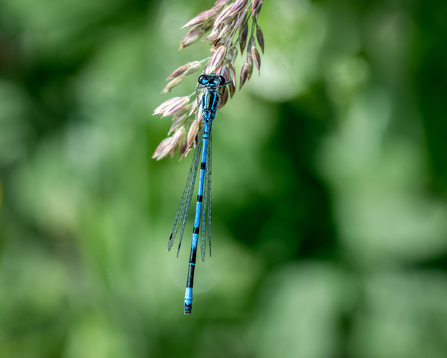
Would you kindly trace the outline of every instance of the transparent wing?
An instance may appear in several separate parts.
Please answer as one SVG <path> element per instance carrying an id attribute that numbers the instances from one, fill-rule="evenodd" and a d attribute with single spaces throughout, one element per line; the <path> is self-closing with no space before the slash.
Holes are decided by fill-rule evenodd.
<path id="1" fill-rule="evenodd" d="M 170 251 L 173 245 L 178 231 L 181 225 L 182 227 L 180 235 L 178 250 L 177 255 L 178 256 L 181 244 L 185 226 L 189 210 L 191 204 L 191 200 L 193 193 L 199 165 L 202 150 L 203 138 L 203 125 L 198 136 L 198 140 L 187 179 L 176 216 L 175 217 L 173 225 L 168 243 L 168 250 Z"/>

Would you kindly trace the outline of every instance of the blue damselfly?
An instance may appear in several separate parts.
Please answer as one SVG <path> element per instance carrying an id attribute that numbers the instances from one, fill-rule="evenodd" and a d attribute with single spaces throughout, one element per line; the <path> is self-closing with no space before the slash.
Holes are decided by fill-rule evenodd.
<path id="1" fill-rule="evenodd" d="M 212 154 L 211 143 L 212 139 L 211 135 L 212 123 L 218 107 L 221 94 L 218 90 L 228 84 L 224 76 L 219 76 L 215 74 L 203 74 L 198 79 L 198 84 L 195 90 L 206 89 L 201 99 L 201 107 L 200 109 L 202 118 L 201 129 L 198 135 L 196 148 L 185 186 L 171 232 L 168 244 L 168 250 L 172 249 L 177 232 L 181 227 L 177 256 L 180 250 L 183 235 L 194 189 L 194 187 L 200 162 L 200 176 L 193 231 L 184 303 L 184 314 L 191 314 L 192 307 L 194 274 L 199 233 L 201 231 L 201 253 L 202 261 L 205 261 L 206 249 L 206 230 L 208 231 L 209 251 L 211 257 L 211 158 Z"/>

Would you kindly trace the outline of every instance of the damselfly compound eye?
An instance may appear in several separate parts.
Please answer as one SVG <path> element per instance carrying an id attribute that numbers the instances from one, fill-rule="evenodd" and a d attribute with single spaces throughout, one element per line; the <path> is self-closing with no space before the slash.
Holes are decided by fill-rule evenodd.
<path id="1" fill-rule="evenodd" d="M 198 84 L 201 85 L 205 85 L 209 82 L 208 77 L 207 75 L 202 75 L 200 76 L 199 76 L 198 80 Z"/>
<path id="2" fill-rule="evenodd" d="M 224 86 L 226 84 L 226 80 L 224 76 L 219 76 L 219 81 L 220 79 L 219 86 Z"/>

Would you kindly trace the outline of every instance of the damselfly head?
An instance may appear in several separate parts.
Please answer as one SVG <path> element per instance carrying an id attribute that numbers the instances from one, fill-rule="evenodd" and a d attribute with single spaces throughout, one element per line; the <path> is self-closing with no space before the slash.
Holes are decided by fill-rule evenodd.
<path id="1" fill-rule="evenodd" d="M 217 75 L 213 73 L 208 75 L 205 74 L 201 75 L 198 79 L 198 84 L 202 86 L 212 85 L 217 86 L 224 86 L 227 82 L 224 76 L 220 75 Z"/>

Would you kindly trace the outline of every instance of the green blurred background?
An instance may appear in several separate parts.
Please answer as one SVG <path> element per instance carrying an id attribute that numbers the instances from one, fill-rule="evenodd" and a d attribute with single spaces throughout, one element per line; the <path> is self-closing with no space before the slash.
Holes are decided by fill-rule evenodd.
<path id="1" fill-rule="evenodd" d="M 170 119 L 152 115 L 152 110 L 171 95 L 160 95 L 165 79 L 177 66 L 207 57 L 209 45 L 202 41 L 177 53 L 178 45 L 187 30 L 178 30 L 189 19 L 212 6 L 214 0 L 0 0 L 0 176 L 1 190 L 0 229 L 0 358 L 224 357 L 309 358 L 342 357 L 380 358 L 447 357 L 447 91 L 447 1 L 398 0 L 352 1 L 265 0 L 259 20 L 267 43 L 260 76 L 256 74 L 217 115 L 213 133 L 213 256 L 197 266 L 193 316 L 183 316 L 183 302 L 192 220 L 188 224 L 180 257 L 167 252 L 167 242 L 192 157 L 152 161 L 151 155 L 170 127 Z M 195 75 L 173 90 L 172 96 L 189 95 L 197 80 Z"/>

